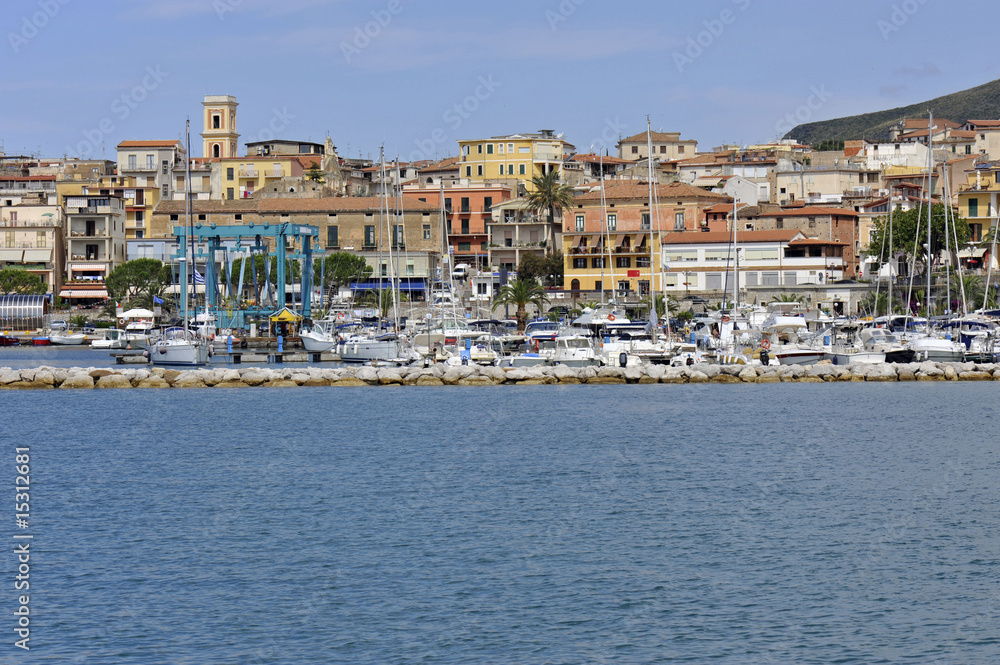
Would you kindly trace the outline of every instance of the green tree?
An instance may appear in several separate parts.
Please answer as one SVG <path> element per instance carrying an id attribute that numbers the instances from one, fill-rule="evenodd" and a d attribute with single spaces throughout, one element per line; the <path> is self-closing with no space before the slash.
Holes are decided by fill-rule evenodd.
<path id="1" fill-rule="evenodd" d="M 534 176 L 531 181 L 533 189 L 527 199 L 529 209 L 537 213 L 547 212 L 547 221 L 552 224 L 556 209 L 561 211 L 571 207 L 574 197 L 572 187 L 559 182 L 559 172 L 554 170 L 540 176 Z"/>
<path id="2" fill-rule="evenodd" d="M 527 305 L 534 305 L 540 313 L 549 300 L 544 290 L 535 279 L 524 278 L 519 275 L 518 279 L 502 287 L 493 299 L 491 310 L 495 311 L 499 306 L 512 305 L 516 307 L 517 330 L 522 333 L 526 327 L 527 317 Z"/>
<path id="3" fill-rule="evenodd" d="M 804 301 L 804 297 L 800 294 L 796 294 L 782 293 L 777 296 L 774 301 L 777 302 L 796 303 L 800 303 Z"/>
<path id="4" fill-rule="evenodd" d="M 545 282 L 546 286 L 562 288 L 564 280 L 564 254 L 557 250 L 546 256 L 547 266 L 545 276 Z"/>
<path id="5" fill-rule="evenodd" d="M 647 296 L 642 300 L 640 312 L 643 316 L 648 314 L 652 306 L 655 305 L 657 318 L 662 321 L 665 317 L 665 314 L 675 315 L 680 306 L 678 301 L 672 296 L 664 296 L 664 294 L 657 294 L 653 297 Z"/>
<path id="6" fill-rule="evenodd" d="M 313 181 L 320 183 L 324 182 L 323 172 L 316 161 L 312 161 L 310 167 L 306 172 L 307 179 Z"/>
<path id="7" fill-rule="evenodd" d="M 125 262 L 113 270 L 105 281 L 110 300 L 119 301 L 124 305 L 128 305 L 141 297 L 151 304 L 153 296 L 162 298 L 165 288 L 173 282 L 172 269 L 157 259 L 143 258 Z"/>
<path id="8" fill-rule="evenodd" d="M 867 252 L 881 262 L 903 253 L 911 260 L 916 250 L 916 259 L 921 261 L 926 255 L 925 244 L 927 240 L 927 209 L 923 205 L 915 209 L 907 211 L 894 211 L 892 215 L 892 245 L 889 244 L 888 216 L 877 218 L 873 225 Z M 944 250 L 946 245 L 945 205 L 938 203 L 931 207 L 931 251 L 934 256 Z M 970 237 L 970 229 L 966 220 L 957 216 L 957 210 L 954 219 L 954 234 L 948 224 L 947 245 L 953 254 L 957 249 L 955 244 L 956 236 L 959 248 L 965 245 Z"/>
<path id="9" fill-rule="evenodd" d="M 321 283 L 328 294 L 332 293 L 341 287 L 353 281 L 363 281 L 372 274 L 373 270 L 367 263 L 364 257 L 348 252 L 337 252 L 326 256 L 319 260 L 314 259 L 314 284 L 317 288 Z"/>
<path id="10" fill-rule="evenodd" d="M 812 147 L 817 151 L 826 151 L 843 150 L 845 146 L 844 140 L 840 139 L 829 139 L 820 141 Z"/>
<path id="11" fill-rule="evenodd" d="M 544 280 L 548 268 L 546 260 L 544 257 L 534 252 L 528 252 L 523 255 L 520 262 L 517 267 L 517 272 L 518 278 Z"/>
<path id="12" fill-rule="evenodd" d="M 388 288 L 384 289 L 377 289 L 364 292 L 359 301 L 361 304 L 368 304 L 378 309 L 382 319 L 388 319 L 392 313 L 393 305 L 393 289 Z M 399 293 L 400 302 L 405 301 L 406 294 Z"/>
<path id="13" fill-rule="evenodd" d="M 18 268 L 7 268 L 0 271 L 0 293 L 26 295 L 44 295 L 48 290 L 45 283 L 39 276 Z"/>

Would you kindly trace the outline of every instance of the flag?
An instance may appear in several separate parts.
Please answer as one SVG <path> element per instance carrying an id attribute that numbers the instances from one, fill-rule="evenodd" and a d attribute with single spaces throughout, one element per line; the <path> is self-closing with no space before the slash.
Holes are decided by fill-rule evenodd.
<path id="1" fill-rule="evenodd" d="M 194 273 L 194 283 L 204 285 L 205 281 L 204 277 L 195 268 Z"/>
<path id="2" fill-rule="evenodd" d="M 154 304 L 160 304 L 160 305 L 164 304 L 164 300 L 154 295 L 152 299 Z"/>

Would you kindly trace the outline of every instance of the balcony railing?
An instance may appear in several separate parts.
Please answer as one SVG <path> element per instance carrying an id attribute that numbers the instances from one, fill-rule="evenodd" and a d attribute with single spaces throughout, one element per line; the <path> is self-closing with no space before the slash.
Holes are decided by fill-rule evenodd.
<path id="1" fill-rule="evenodd" d="M 254 169 L 248 169 L 241 168 L 239 171 L 239 177 L 258 177 L 258 172 Z"/>
<path id="2" fill-rule="evenodd" d="M 134 163 L 130 163 L 120 169 L 124 172 L 153 172 L 157 170 L 157 167 L 154 165 Z"/>

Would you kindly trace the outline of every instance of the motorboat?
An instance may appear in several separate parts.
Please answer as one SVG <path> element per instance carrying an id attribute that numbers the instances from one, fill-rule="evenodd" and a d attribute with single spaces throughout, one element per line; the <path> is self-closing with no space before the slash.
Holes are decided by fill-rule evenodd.
<path id="1" fill-rule="evenodd" d="M 378 334 L 361 332 L 342 337 L 336 346 L 338 354 L 343 362 L 356 362 L 391 361 L 402 359 L 414 360 L 418 357 L 404 340 L 397 333 L 390 333 Z"/>
<path id="2" fill-rule="evenodd" d="M 337 332 L 336 327 L 338 320 L 335 318 L 328 317 L 318 321 L 315 321 L 311 327 L 303 327 L 300 331 L 300 338 L 303 346 L 308 352 L 315 353 L 327 352 L 336 346 L 340 338 Z"/>
<path id="3" fill-rule="evenodd" d="M 882 353 L 885 362 L 894 363 L 910 363 L 914 357 L 914 351 L 905 347 L 896 333 L 886 328 L 863 328 L 858 334 L 859 341 L 863 350 L 872 353 Z"/>
<path id="4" fill-rule="evenodd" d="M 797 364 L 804 365 L 813 364 L 825 358 L 827 352 L 822 348 L 811 344 L 806 341 L 814 337 L 808 333 L 807 321 L 802 316 L 790 316 L 777 312 L 773 312 L 762 324 L 762 333 L 761 346 L 768 351 L 769 355 L 781 365 L 790 365 Z"/>
<path id="5" fill-rule="evenodd" d="M 920 362 L 928 360 L 938 362 L 962 362 L 965 358 L 965 346 L 960 342 L 944 337 L 930 335 L 911 338 L 905 347 L 914 353 L 914 361 Z"/>
<path id="6" fill-rule="evenodd" d="M 167 328 L 146 352 L 154 365 L 197 366 L 207 364 L 212 354 L 211 344 L 201 338 L 194 332 L 183 328 Z"/>
<path id="7" fill-rule="evenodd" d="M 0 332 L 0 347 L 6 347 L 19 346 L 21 342 L 20 343 L 20 338 L 14 335 L 10 335 L 9 333 L 4 331 L 5 332 Z"/>
<path id="8" fill-rule="evenodd" d="M 49 340 L 52 345 L 70 345 L 74 346 L 83 344 L 87 336 L 82 332 L 75 331 L 68 329 L 62 330 L 52 330 L 49 334 Z"/>
<path id="9" fill-rule="evenodd" d="M 551 343 L 551 347 L 548 343 L 542 354 L 546 365 L 553 365 L 559 364 L 571 367 L 582 367 L 597 366 L 602 364 L 593 344 L 593 338 L 578 334 L 558 335 Z"/>
<path id="10" fill-rule="evenodd" d="M 117 328 L 111 329 L 103 329 L 99 332 L 104 335 L 91 340 L 90 344 L 91 348 L 100 349 L 124 349 L 127 343 L 125 331 Z"/>

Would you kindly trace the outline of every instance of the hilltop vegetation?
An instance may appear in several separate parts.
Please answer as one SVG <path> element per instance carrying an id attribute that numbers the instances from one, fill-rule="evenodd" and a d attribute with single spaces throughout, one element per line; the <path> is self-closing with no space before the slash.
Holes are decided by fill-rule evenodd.
<path id="1" fill-rule="evenodd" d="M 885 140 L 889 139 L 889 128 L 903 118 L 926 118 L 930 109 L 935 116 L 962 123 L 969 119 L 1000 119 L 1000 79 L 986 84 L 926 101 L 892 109 L 847 117 L 797 125 L 782 138 L 796 140 L 804 144 L 815 145 L 823 141 L 840 141 L 854 139 Z"/>

